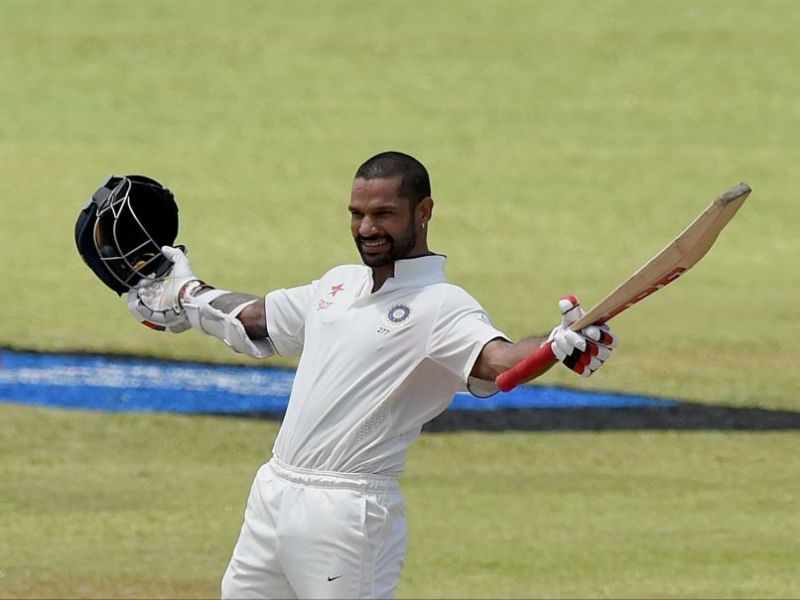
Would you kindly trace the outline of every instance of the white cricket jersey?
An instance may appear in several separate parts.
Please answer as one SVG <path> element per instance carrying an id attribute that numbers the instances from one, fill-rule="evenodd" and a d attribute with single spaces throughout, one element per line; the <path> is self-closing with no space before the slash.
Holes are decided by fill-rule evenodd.
<path id="1" fill-rule="evenodd" d="M 373 294 L 372 269 L 361 265 L 336 266 L 317 281 L 301 287 L 273 291 L 266 296 L 267 329 L 278 353 L 284 356 L 301 356 L 287 410 L 272 452 L 282 462 L 297 468 L 346 473 L 364 473 L 397 476 L 403 471 L 409 446 L 418 436 L 422 425 L 445 410 L 456 392 L 467 389 L 476 396 L 487 396 L 497 392 L 493 383 L 468 377 L 483 347 L 494 338 L 508 338 L 491 324 L 489 317 L 476 300 L 460 287 L 446 283 L 444 256 L 434 255 L 395 262 L 395 273 Z"/>

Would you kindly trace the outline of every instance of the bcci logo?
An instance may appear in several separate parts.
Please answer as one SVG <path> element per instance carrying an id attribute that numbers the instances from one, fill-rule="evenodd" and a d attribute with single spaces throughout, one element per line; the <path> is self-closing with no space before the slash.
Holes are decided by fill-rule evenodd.
<path id="1" fill-rule="evenodd" d="M 391 326 L 398 326 L 402 325 L 408 321 L 412 313 L 412 311 L 410 307 L 404 304 L 393 304 L 384 315 L 384 319 L 387 324 Z"/>

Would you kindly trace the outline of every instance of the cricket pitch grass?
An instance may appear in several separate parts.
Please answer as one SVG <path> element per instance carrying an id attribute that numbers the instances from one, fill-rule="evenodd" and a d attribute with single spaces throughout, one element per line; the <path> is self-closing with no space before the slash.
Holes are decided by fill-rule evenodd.
<path id="1" fill-rule="evenodd" d="M 431 248 L 449 255 L 448 277 L 474 294 L 502 329 L 515 338 L 548 330 L 557 319 L 556 298 L 573 292 L 590 306 L 655 253 L 720 192 L 743 180 L 754 188 L 751 197 L 702 263 L 680 280 L 612 322 L 622 343 L 607 368 L 587 382 L 555 367 L 541 382 L 742 407 L 800 409 L 797 166 L 800 162 L 800 80 L 797 76 L 799 3 L 787 1 L 582 1 L 296 2 L 0 0 L 0 282 L 0 345 L 40 350 L 112 352 L 190 360 L 247 362 L 200 335 L 161 336 L 132 322 L 122 301 L 96 281 L 75 252 L 71 228 L 85 200 L 108 173 L 145 173 L 174 190 L 181 209 L 181 234 L 199 276 L 221 288 L 258 293 L 308 282 L 335 264 L 358 261 L 347 227 L 350 178 L 361 161 L 382 150 L 399 149 L 416 155 L 430 168 L 436 207 L 430 229 Z M 399 594 L 403 597 L 797 598 L 800 594 L 798 434 L 707 432 L 424 434 L 413 449 L 403 483 L 409 505 L 410 549 Z M 0 597 L 213 597 L 235 540 L 252 475 L 270 451 L 276 424 L 233 419 L 70 412 L 0 404 Z"/>

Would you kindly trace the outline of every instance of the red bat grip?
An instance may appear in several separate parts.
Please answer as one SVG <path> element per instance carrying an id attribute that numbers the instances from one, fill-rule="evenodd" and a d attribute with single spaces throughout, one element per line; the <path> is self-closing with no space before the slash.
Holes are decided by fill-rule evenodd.
<path id="1" fill-rule="evenodd" d="M 511 390 L 523 382 L 538 376 L 545 372 L 557 362 L 557 360 L 551 349 L 550 343 L 546 343 L 537 350 L 511 368 L 503 372 L 496 378 L 495 383 L 500 391 L 507 392 Z"/>

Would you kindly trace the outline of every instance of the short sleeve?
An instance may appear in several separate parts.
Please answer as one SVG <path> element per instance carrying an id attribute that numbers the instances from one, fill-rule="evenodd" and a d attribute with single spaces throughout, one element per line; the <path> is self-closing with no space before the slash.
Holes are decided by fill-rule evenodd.
<path id="1" fill-rule="evenodd" d="M 305 322 L 310 306 L 318 285 L 318 280 L 310 284 L 293 288 L 276 290 L 267 294 L 265 299 L 266 307 L 267 329 L 269 337 L 272 341 L 278 354 L 282 356 L 299 356 L 303 350 L 305 333 Z"/>
<path id="2" fill-rule="evenodd" d="M 428 345 L 428 356 L 460 379 L 469 392 L 479 397 L 486 397 L 498 392 L 493 382 L 485 381 L 469 377 L 474 365 L 485 345 L 495 339 L 509 339 L 506 335 L 493 326 L 488 315 L 478 302 L 462 289 L 455 286 L 447 286 L 434 321 Z"/>

